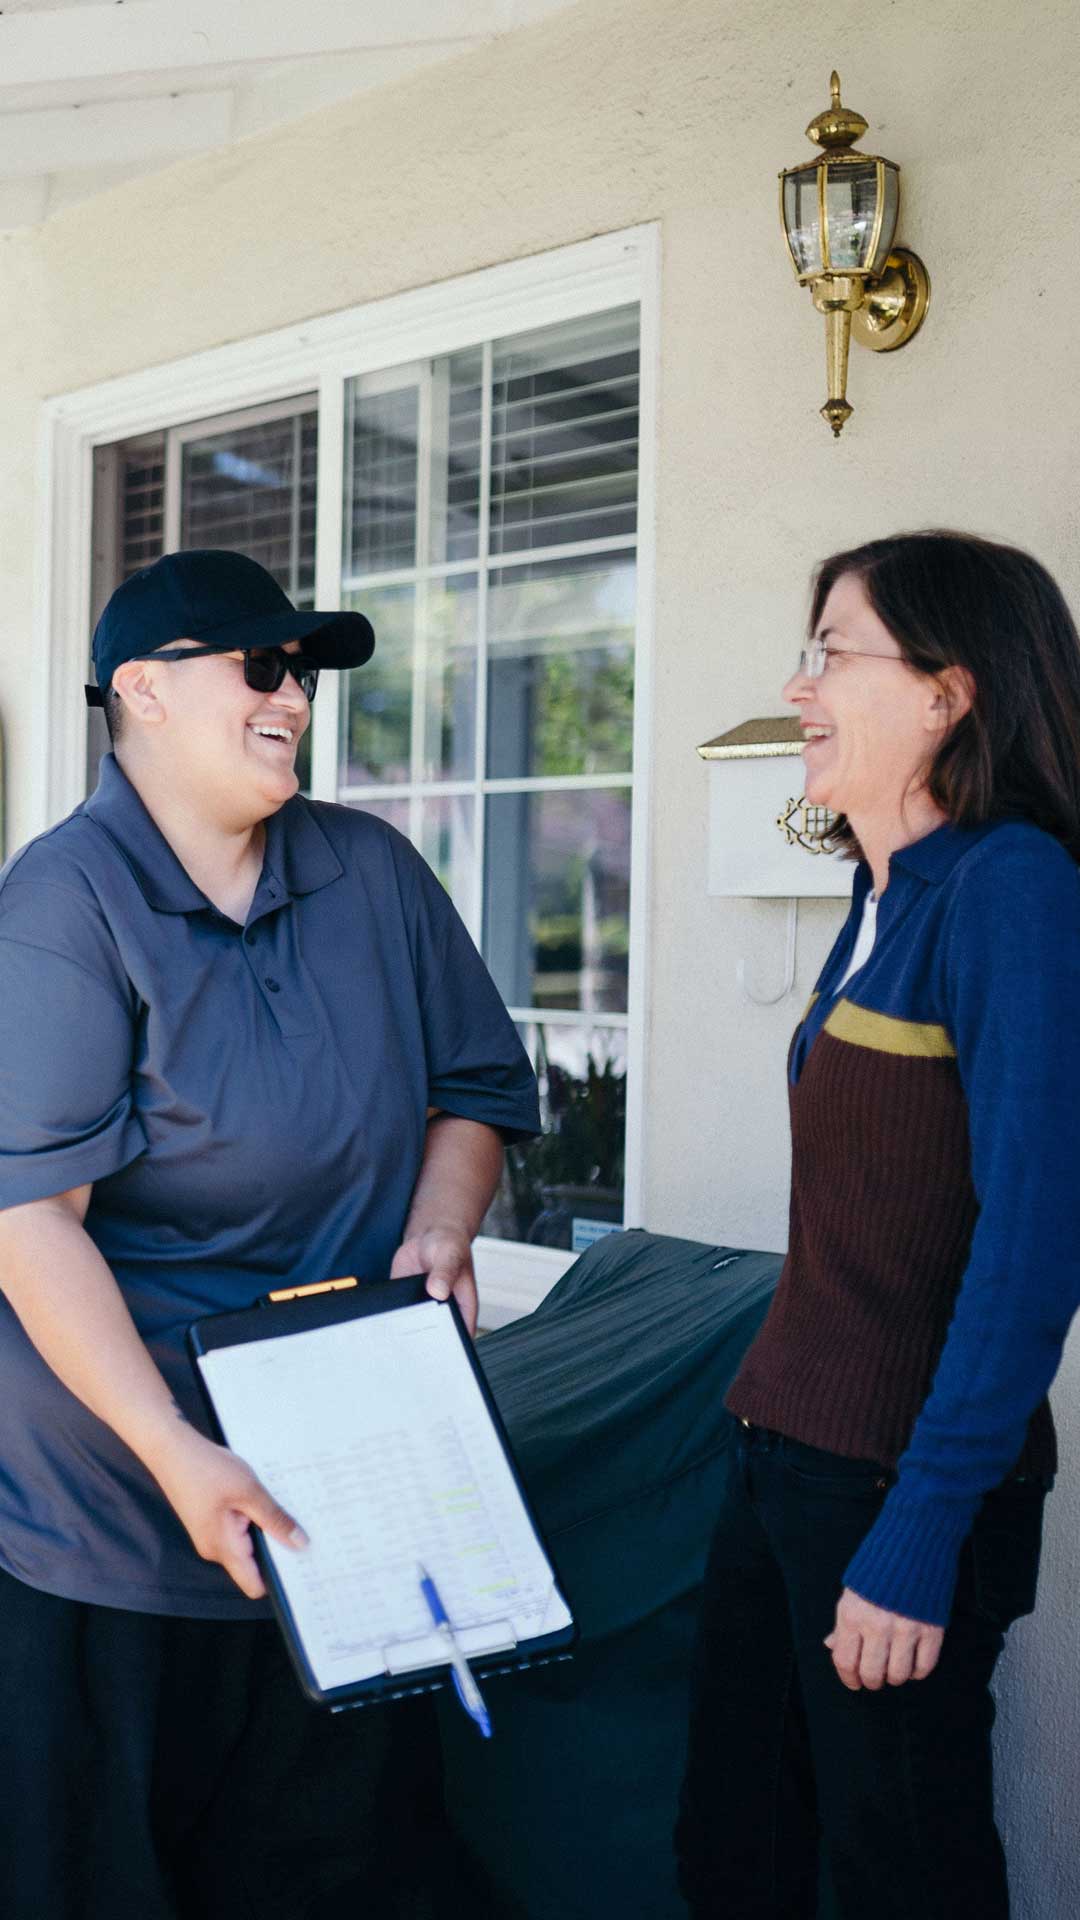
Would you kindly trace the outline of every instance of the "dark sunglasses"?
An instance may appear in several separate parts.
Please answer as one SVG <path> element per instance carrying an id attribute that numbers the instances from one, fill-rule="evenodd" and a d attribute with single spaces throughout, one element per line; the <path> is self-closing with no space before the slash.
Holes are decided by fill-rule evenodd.
<path id="1" fill-rule="evenodd" d="M 280 688 L 288 672 L 292 674 L 310 704 L 315 698 L 319 677 L 319 665 L 301 653 L 289 653 L 279 646 L 243 651 L 244 678 L 248 688 L 262 692 L 274 692 Z M 184 661 L 222 653 L 221 649 L 205 646 L 197 646 L 185 649 L 157 650 L 151 658 L 174 661 Z"/>

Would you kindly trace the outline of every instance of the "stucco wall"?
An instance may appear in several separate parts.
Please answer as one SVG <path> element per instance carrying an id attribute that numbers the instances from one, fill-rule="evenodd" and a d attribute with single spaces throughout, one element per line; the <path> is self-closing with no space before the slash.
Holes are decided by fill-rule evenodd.
<path id="1" fill-rule="evenodd" d="M 11 845 L 30 831 L 29 695 L 36 425 L 40 398 L 312 315 L 643 220 L 663 223 L 663 296 L 659 458 L 646 1225 L 769 1248 L 783 1245 L 787 1148 L 781 1064 L 795 1004 L 806 994 L 839 916 L 827 903 L 803 907 L 796 998 L 771 1010 L 748 1006 L 734 984 L 738 956 L 769 972 L 782 963 L 782 909 L 708 898 L 705 891 L 705 773 L 694 743 L 752 714 L 773 712 L 803 624 L 808 568 L 825 550 L 905 525 L 955 523 L 1032 544 L 1080 604 L 1075 448 L 1080 441 L 1069 230 L 1080 182 L 1080 51 L 1072 5 L 1033 0 L 1019 13 L 1005 0 L 919 0 L 883 10 L 848 0 L 587 0 L 552 21 L 396 87 L 108 194 L 0 245 L 0 705 L 6 722 Z M 837 446 L 815 412 L 824 396 L 823 325 L 794 287 L 776 232 L 775 171 L 810 152 L 801 129 L 823 102 L 834 63 L 877 144 L 906 169 L 901 234 L 925 256 L 935 284 L 931 317 L 916 344 L 895 358 L 852 353 L 853 418 Z M 1075 1597 L 1080 1510 L 1079 1434 L 1054 1505 L 1044 1605 L 1010 1651 L 1003 1681 L 1002 1795 L 1022 1920 L 1063 1920 L 1080 1909 L 1080 1846 L 1073 1829 L 1071 1782 L 1080 1723 Z M 1058 1398 L 1068 1414 L 1080 1385 L 1080 1346 L 1062 1373 Z"/>

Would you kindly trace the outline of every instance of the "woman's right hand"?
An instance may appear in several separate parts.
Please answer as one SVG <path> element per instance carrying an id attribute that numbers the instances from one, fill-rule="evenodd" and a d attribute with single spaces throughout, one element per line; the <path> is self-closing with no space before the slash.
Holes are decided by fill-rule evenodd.
<path id="1" fill-rule="evenodd" d="M 255 1556 L 250 1529 L 253 1524 L 275 1540 L 296 1551 L 309 1545 L 303 1529 L 273 1498 L 243 1459 L 179 1421 L 165 1448 L 147 1463 L 203 1559 L 220 1564 L 248 1599 L 261 1599 L 266 1591 Z"/>

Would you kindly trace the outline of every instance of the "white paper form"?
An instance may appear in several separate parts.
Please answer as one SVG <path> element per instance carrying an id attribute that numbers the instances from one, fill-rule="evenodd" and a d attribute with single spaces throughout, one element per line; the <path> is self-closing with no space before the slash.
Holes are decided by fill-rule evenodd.
<path id="1" fill-rule="evenodd" d="M 394 1670 L 446 1663 L 445 1641 L 434 1630 L 419 1584 L 418 1563 L 432 1575 L 464 1651 L 472 1654 L 525 1641 L 570 1625 L 571 1618 L 526 1510 L 450 1313 L 445 1304 L 431 1302 L 211 1351 L 198 1360 L 227 1440 L 310 1536 L 310 1548 L 298 1554 L 266 1540 L 317 1685 L 326 1690 Z"/>

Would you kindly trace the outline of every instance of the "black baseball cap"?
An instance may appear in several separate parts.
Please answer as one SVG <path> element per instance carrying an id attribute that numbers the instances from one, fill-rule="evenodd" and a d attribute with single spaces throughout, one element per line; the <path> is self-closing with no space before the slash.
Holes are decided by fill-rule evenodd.
<path id="1" fill-rule="evenodd" d="M 345 669 L 365 663 L 374 651 L 375 636 L 371 624 L 360 612 L 298 612 L 267 569 L 245 555 L 231 551 L 199 549 L 170 553 L 132 575 L 112 594 L 95 629 L 92 650 L 97 686 L 86 686 L 87 705 L 101 706 L 115 669 L 129 659 L 146 658 L 160 648 L 185 637 L 222 652 L 279 646 L 295 638 L 303 642 L 303 653 L 322 669 Z"/>

